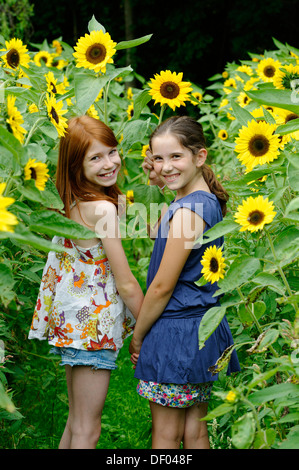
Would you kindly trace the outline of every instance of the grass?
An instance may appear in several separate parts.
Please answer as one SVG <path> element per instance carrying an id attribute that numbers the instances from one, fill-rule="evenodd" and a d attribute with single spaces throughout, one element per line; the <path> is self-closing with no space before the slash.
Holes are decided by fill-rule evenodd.
<path id="1" fill-rule="evenodd" d="M 62 435 L 68 414 L 68 399 L 64 368 L 59 365 L 60 360 L 54 356 L 48 354 L 49 347 L 45 342 L 31 341 L 25 345 L 29 350 L 22 353 L 22 364 L 17 360 L 11 366 L 11 374 L 9 374 L 12 389 L 16 391 L 13 397 L 14 402 L 18 410 L 22 415 L 22 419 L 15 420 L 7 413 L 5 417 L 10 419 L 0 420 L 0 448 L 13 449 L 57 449 Z M 137 394 L 136 389 L 137 381 L 134 377 L 134 372 L 128 351 L 130 339 L 128 337 L 117 359 L 118 368 L 112 371 L 109 388 L 102 416 L 102 432 L 97 449 L 151 449 L 151 420 L 148 402 Z"/>

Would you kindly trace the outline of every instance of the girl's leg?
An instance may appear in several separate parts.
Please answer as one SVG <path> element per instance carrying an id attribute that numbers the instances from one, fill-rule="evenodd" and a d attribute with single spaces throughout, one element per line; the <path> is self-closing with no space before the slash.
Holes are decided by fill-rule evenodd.
<path id="1" fill-rule="evenodd" d="M 179 449 L 184 434 L 185 416 L 185 409 L 179 408 L 172 408 L 160 405 L 150 401 L 150 406 L 152 417 L 152 449 Z"/>
<path id="2" fill-rule="evenodd" d="M 206 421 L 200 421 L 200 419 L 206 416 L 208 407 L 208 402 L 203 402 L 198 405 L 194 405 L 189 408 L 186 408 L 185 422 L 184 437 L 184 449 L 209 449 L 210 447 L 209 441 Z"/>
<path id="3" fill-rule="evenodd" d="M 68 392 L 69 408 L 69 414 L 65 428 L 59 445 L 59 449 L 68 449 L 70 448 L 71 436 L 71 424 L 70 419 L 71 421 L 72 399 L 72 386 L 71 382 L 72 382 L 71 378 L 72 374 L 72 367 L 69 365 L 65 365 L 66 379 Z"/>
<path id="4" fill-rule="evenodd" d="M 69 393 L 69 416 L 67 425 L 63 437 L 63 443 L 69 441 L 69 448 L 91 449 L 95 448 L 99 439 L 101 431 L 101 416 L 105 401 L 108 389 L 111 371 L 106 369 L 94 370 L 88 366 L 72 366 L 70 376 L 68 377 Z M 71 431 L 69 436 L 68 427 Z"/>

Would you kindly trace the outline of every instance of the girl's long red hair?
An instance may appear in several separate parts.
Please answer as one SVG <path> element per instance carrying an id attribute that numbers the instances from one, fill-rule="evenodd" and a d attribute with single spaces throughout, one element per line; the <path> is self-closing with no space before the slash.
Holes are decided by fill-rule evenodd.
<path id="1" fill-rule="evenodd" d="M 65 136 L 61 138 L 59 148 L 59 153 L 56 176 L 56 186 L 64 205 L 65 216 L 69 218 L 70 214 L 71 204 L 75 201 L 107 200 L 113 203 L 118 207 L 118 196 L 122 194 L 120 190 L 116 184 L 110 187 L 104 188 L 102 192 L 94 185 L 88 182 L 85 177 L 83 171 L 83 159 L 91 143 L 94 139 L 98 140 L 105 145 L 109 147 L 116 147 L 118 143 L 113 132 L 107 125 L 100 121 L 91 117 L 86 115 L 72 118 L 68 121 L 68 127 Z"/>

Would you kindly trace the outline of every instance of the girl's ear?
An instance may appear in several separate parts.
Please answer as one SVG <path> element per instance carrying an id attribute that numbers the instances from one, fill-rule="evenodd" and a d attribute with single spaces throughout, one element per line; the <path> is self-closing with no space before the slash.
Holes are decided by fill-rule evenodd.
<path id="1" fill-rule="evenodd" d="M 203 148 L 199 150 L 196 156 L 196 165 L 198 168 L 202 166 L 205 162 L 207 157 L 207 153 L 208 153 L 206 149 L 204 148 Z"/>

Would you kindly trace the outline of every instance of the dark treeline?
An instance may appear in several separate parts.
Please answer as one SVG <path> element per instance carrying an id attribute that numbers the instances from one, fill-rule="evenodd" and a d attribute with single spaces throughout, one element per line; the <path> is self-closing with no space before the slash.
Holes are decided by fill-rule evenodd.
<path id="1" fill-rule="evenodd" d="M 182 0 L 177 2 L 166 0 L 109 0 L 105 1 L 93 0 L 53 0 L 49 3 L 41 0 L 31 1 L 34 5 L 31 42 L 41 42 L 46 38 L 50 40 L 62 36 L 63 40 L 73 46 L 78 38 L 87 32 L 87 24 L 92 15 L 103 25 L 116 42 L 131 38 L 135 38 L 152 33 L 153 37 L 148 43 L 132 50 L 128 57 L 122 50 L 118 54 L 118 63 L 128 61 L 132 64 L 135 71 L 147 80 L 155 74 L 166 69 L 184 73 L 184 80 L 190 80 L 203 86 L 207 86 L 207 79 L 216 73 L 221 72 L 227 62 L 249 59 L 247 52 L 262 53 L 266 50 L 275 49 L 272 37 L 299 48 L 299 42 L 295 20 L 297 16 L 299 4 L 298 0 L 221 0 Z"/>

